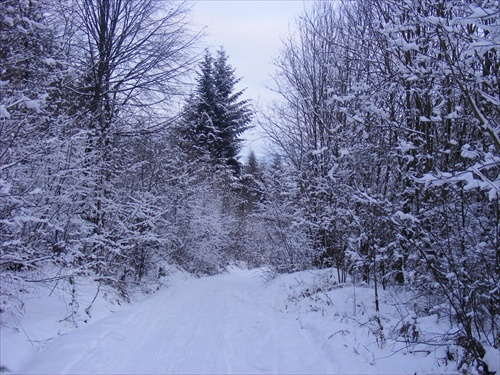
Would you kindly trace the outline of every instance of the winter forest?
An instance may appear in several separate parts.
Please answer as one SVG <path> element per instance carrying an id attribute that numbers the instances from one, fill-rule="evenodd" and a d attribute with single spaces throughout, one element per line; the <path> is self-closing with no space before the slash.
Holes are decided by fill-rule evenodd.
<path id="1" fill-rule="evenodd" d="M 383 306 L 378 294 L 386 290 L 413 296 L 405 307 L 415 317 L 437 314 L 454 328 L 436 340 L 436 345 L 461 348 L 448 359 L 456 361 L 456 368 L 486 374 L 492 371 L 484 359 L 487 348 L 500 348 L 500 8 L 497 0 L 427 0 L 311 1 L 293 22 L 276 56 L 272 88 L 281 98 L 257 109 L 239 88 L 241 77 L 224 48 L 204 50 L 201 32 L 190 23 L 190 2 L 160 0 L 7 0 L 0 2 L 0 320 L 5 327 L 21 318 L 27 291 L 36 284 L 69 289 L 74 296 L 67 316 L 78 315 L 85 306 L 78 304 L 78 277 L 86 276 L 126 300 L 133 289 L 153 292 L 172 265 L 199 277 L 223 273 L 231 263 L 265 269 L 267 279 L 303 270 L 332 269 L 331 288 L 354 284 L 370 287 L 376 313 Z M 242 155 L 243 133 L 258 124 L 273 144 L 267 156 Z M 409 342 L 419 339 L 410 319 L 400 326 L 400 338 Z M 377 313 L 372 317 L 373 334 L 384 343 L 383 319 Z"/>

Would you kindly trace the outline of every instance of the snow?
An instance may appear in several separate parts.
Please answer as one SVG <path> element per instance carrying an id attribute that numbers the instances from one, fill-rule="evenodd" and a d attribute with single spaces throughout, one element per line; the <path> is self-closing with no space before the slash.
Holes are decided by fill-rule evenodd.
<path id="1" fill-rule="evenodd" d="M 36 112 L 40 112 L 40 104 L 41 104 L 39 100 L 27 100 L 23 103 L 25 103 L 26 107 L 30 109 L 34 109 Z"/>
<path id="2" fill-rule="evenodd" d="M 36 195 L 42 193 L 42 189 L 38 188 L 36 188 L 30 192 L 28 193 L 31 195 Z"/>
<path id="3" fill-rule="evenodd" d="M 11 27 L 13 27 L 14 23 L 14 19 L 11 17 L 6 16 L 4 15 L 3 19 L 6 24 Z"/>
<path id="4" fill-rule="evenodd" d="M 306 373 L 385 373 L 456 373 L 455 363 L 443 360 L 444 354 L 425 344 L 397 339 L 404 321 L 391 301 L 391 294 L 380 291 L 383 308 L 379 315 L 383 329 L 374 323 L 373 290 L 366 286 L 346 286 L 334 284 L 334 270 L 303 272 L 281 276 L 269 283 L 264 282 L 262 270 L 249 271 L 233 267 L 225 274 L 197 279 L 186 276 L 174 278 L 170 286 L 129 305 L 115 306 L 118 310 L 112 314 L 108 309 L 110 300 L 97 299 L 92 308 L 88 324 L 83 321 L 83 316 L 77 319 L 78 330 L 60 316 L 64 298 L 34 293 L 26 302 L 23 321 L 14 329 L 1 327 L 1 365 L 16 373 L 85 374 L 100 373 L 113 374 L 220 373 L 251 374 Z M 411 322 L 424 340 L 430 335 L 446 332 L 436 317 L 421 318 L 411 315 Z M 86 294 L 79 295 L 81 306 L 87 305 L 95 291 L 89 286 Z M 25 338 L 30 337 L 31 345 Z"/>
<path id="5" fill-rule="evenodd" d="M 402 38 L 393 41 L 395 45 L 396 46 L 401 48 L 404 52 L 413 51 L 419 51 L 419 47 L 417 43 L 413 42 L 408 42 Z"/>
<path id="6" fill-rule="evenodd" d="M 421 221 L 416 218 L 416 217 L 412 215 L 407 213 L 403 213 L 402 211 L 396 211 L 393 215 L 401 220 L 409 220 L 415 223 L 419 223 Z"/>
<path id="7" fill-rule="evenodd" d="M 406 141 L 404 140 L 400 140 L 399 143 L 399 147 L 398 145 L 397 149 L 400 149 L 402 154 L 406 154 L 407 153 L 411 150 L 416 149 L 415 145 L 411 142 Z"/>
<path id="8" fill-rule="evenodd" d="M 464 190 L 470 190 L 472 189 L 481 187 L 481 185 L 478 180 L 475 179 L 473 173 L 471 172 L 464 172 L 462 176 L 460 176 L 461 178 L 461 180 L 466 181 L 466 185 L 464 186 Z"/>
<path id="9" fill-rule="evenodd" d="M 485 346 L 486 353 L 483 359 L 488 366 L 488 370 L 492 372 L 497 372 L 495 373 L 500 374 L 500 351 L 490 346 Z"/>
<path id="10" fill-rule="evenodd" d="M 4 118 L 8 119 L 10 118 L 10 114 L 7 110 L 5 105 L 0 105 L 0 118 Z"/>
<path id="11" fill-rule="evenodd" d="M 461 156 L 465 158 L 474 159 L 476 159 L 479 155 L 479 153 L 477 151 L 471 150 L 471 146 L 469 144 L 465 144 L 462 148 L 461 152 Z"/>
<path id="12" fill-rule="evenodd" d="M 315 156 L 323 154 L 324 152 L 328 150 L 328 148 L 327 147 L 323 147 L 320 149 L 314 150 L 312 151 L 312 155 Z"/>
<path id="13" fill-rule="evenodd" d="M 339 151 L 339 157 L 341 158 L 350 154 L 350 153 L 349 149 L 345 148 L 341 148 Z"/>
<path id="14" fill-rule="evenodd" d="M 480 6 L 470 5 L 470 9 L 472 12 L 473 13 L 467 17 L 470 18 L 485 18 L 493 15 L 494 13 L 494 11 L 493 11 L 479 7 Z"/>
<path id="15" fill-rule="evenodd" d="M 42 61 L 46 62 L 44 63 L 50 66 L 53 66 L 57 63 L 55 59 L 51 58 L 46 58 Z"/>

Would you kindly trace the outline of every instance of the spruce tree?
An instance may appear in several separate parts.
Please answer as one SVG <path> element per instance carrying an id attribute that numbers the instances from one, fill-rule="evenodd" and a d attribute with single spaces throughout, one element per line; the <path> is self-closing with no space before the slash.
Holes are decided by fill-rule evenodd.
<path id="1" fill-rule="evenodd" d="M 198 75 L 196 88 L 185 107 L 181 132 L 184 136 L 185 147 L 190 149 L 190 153 L 198 157 L 207 157 L 212 164 L 229 166 L 235 175 L 239 175 L 241 168 L 238 158 L 238 154 L 241 148 L 241 134 L 248 129 L 252 116 L 249 106 L 249 100 L 239 100 L 244 91 L 236 91 L 236 86 L 241 79 L 235 77 L 235 70 L 228 62 L 228 57 L 225 51 L 221 48 L 214 59 L 208 50 L 200 66 L 200 71 Z"/>

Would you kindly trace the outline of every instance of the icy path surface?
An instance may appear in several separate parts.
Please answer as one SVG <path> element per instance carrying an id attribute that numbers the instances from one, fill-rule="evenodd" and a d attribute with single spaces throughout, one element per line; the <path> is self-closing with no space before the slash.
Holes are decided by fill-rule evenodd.
<path id="1" fill-rule="evenodd" d="M 58 338 L 35 354 L 18 373 L 56 374 L 101 373 L 111 374 L 198 373 L 267 373 L 333 373 L 332 364 L 320 347 L 315 344 L 292 315 L 280 313 L 276 308 L 280 293 L 278 285 L 264 286 L 253 271 L 233 270 L 227 274 L 187 281 L 180 285 L 175 285 L 127 308 L 122 309 L 111 316 Z"/>

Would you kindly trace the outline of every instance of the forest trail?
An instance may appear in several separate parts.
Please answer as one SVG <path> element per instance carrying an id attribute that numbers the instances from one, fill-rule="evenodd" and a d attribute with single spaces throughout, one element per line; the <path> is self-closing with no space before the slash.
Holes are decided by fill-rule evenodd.
<path id="1" fill-rule="evenodd" d="M 19 373 L 81 374 L 100 373 L 112 374 L 223 373 L 332 373 L 332 364 L 320 346 L 314 343 L 292 314 L 284 314 L 277 309 L 279 298 L 283 298 L 283 290 L 275 283 L 265 287 L 255 272 L 245 270 L 233 269 L 228 273 L 207 278 L 192 279 L 165 289 L 129 307 L 124 308 L 108 317 L 59 337 L 38 352 L 20 369 Z"/>

